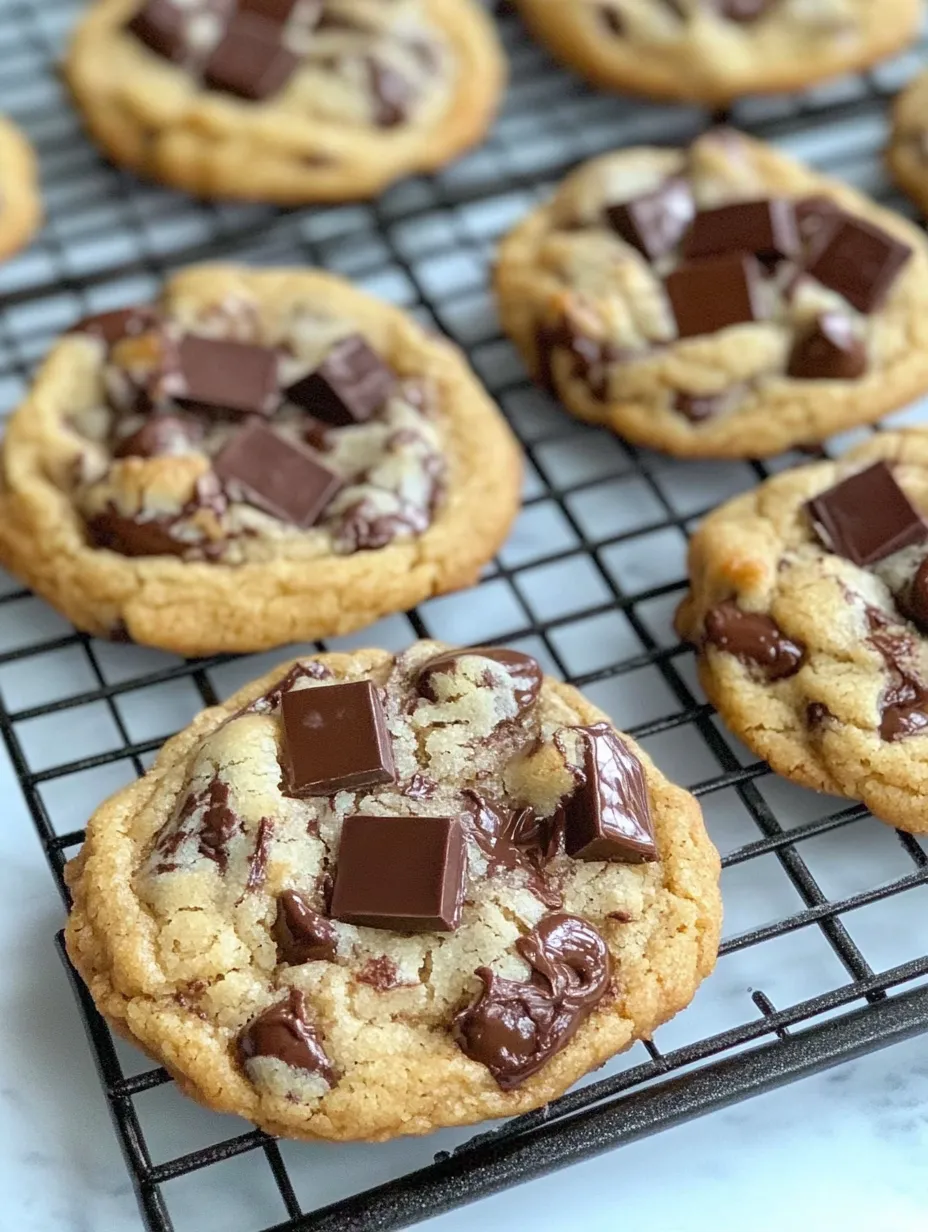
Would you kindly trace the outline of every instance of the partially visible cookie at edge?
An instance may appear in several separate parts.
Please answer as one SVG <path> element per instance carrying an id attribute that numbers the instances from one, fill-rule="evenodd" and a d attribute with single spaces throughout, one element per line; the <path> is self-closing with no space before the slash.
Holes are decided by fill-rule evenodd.
<path id="1" fill-rule="evenodd" d="M 521 456 L 511 432 L 456 347 L 390 306 L 323 272 L 207 266 L 182 271 L 166 284 L 160 301 L 88 317 L 55 344 L 24 403 L 10 421 L 0 457 L 0 560 L 81 628 L 100 636 L 132 640 L 187 654 L 251 650 L 348 632 L 435 595 L 472 584 L 505 537 L 520 502 Z"/>
<path id="2" fill-rule="evenodd" d="M 419 642 L 398 657 L 379 650 L 323 655 L 281 666 L 198 719 L 165 746 L 151 772 L 98 809 L 67 876 L 75 900 L 67 931 L 68 952 L 108 1021 L 168 1067 L 187 1093 L 217 1110 L 244 1115 L 272 1133 L 293 1137 L 378 1140 L 519 1113 L 541 1105 L 686 1006 L 715 961 L 720 925 L 719 864 L 694 797 L 667 781 L 642 750 L 573 688 L 542 676 L 538 662 L 519 651 Z"/>
<path id="3" fill-rule="evenodd" d="M 914 224 L 765 144 L 729 129 L 714 129 L 684 149 L 636 147 L 597 158 L 568 177 L 548 203 L 534 209 L 502 242 L 494 276 L 503 324 L 537 380 L 579 418 L 607 426 L 630 441 L 681 456 L 761 457 L 822 440 L 851 426 L 874 421 L 928 390 L 928 242 Z"/>
<path id="4" fill-rule="evenodd" d="M 928 72 L 922 72 L 914 78 L 895 100 L 893 111 L 892 131 L 886 154 L 888 167 L 898 185 L 924 212 L 928 212 Z"/>
<path id="5" fill-rule="evenodd" d="M 0 116 L 0 260 L 8 257 L 26 245 L 40 224 L 42 212 L 35 155 L 26 138 L 10 120 Z"/>
<path id="6" fill-rule="evenodd" d="M 677 631 L 697 647 L 700 678 L 708 695 L 734 733 L 777 772 L 808 787 L 863 802 L 879 818 L 914 834 L 928 832 L 924 803 L 928 779 L 928 430 L 884 432 L 836 461 L 817 462 L 775 476 L 750 493 L 726 503 L 703 522 L 690 543 L 690 590 L 677 615 Z"/>

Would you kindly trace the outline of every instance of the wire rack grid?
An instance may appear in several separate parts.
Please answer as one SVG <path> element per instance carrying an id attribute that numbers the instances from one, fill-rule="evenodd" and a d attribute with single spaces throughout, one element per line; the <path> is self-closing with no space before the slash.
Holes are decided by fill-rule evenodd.
<path id="1" fill-rule="evenodd" d="M 503 641 L 536 654 L 547 670 L 579 685 L 701 799 L 723 862 L 727 925 L 718 969 L 684 1015 L 546 1108 L 476 1134 L 448 1131 L 417 1142 L 338 1148 L 279 1142 L 183 1100 L 166 1074 L 110 1034 L 79 982 L 74 983 L 116 1129 L 149 1232 L 222 1227 L 227 1232 L 390 1230 L 928 1028 L 928 913 L 924 912 L 928 858 L 920 841 L 876 824 L 858 807 L 803 792 L 777 779 L 719 726 L 696 683 L 691 652 L 675 641 L 669 618 L 683 588 L 686 533 L 707 509 L 797 457 L 767 463 L 675 463 L 574 423 L 531 385 L 496 322 L 486 278 L 496 239 L 574 163 L 591 154 L 636 142 L 685 142 L 708 122 L 693 109 L 635 104 L 593 93 L 534 47 L 504 4 L 495 5 L 514 76 L 502 117 L 484 148 L 436 177 L 409 180 L 371 205 L 291 212 L 200 203 L 138 182 L 106 165 L 83 138 L 54 71 L 78 0 L 0 0 L 0 80 L 4 108 L 27 130 L 40 153 L 48 224 L 31 250 L 0 268 L 0 404 L 9 411 L 53 337 L 80 315 L 152 296 L 164 274 L 193 260 L 218 258 L 324 266 L 401 305 L 459 341 L 523 441 L 527 460 L 525 506 L 512 537 L 474 592 L 434 600 L 327 648 L 377 644 L 398 649 L 417 635 L 462 642 Z M 185 661 L 138 647 L 102 643 L 79 633 L 10 578 L 0 586 L 0 729 L 60 892 L 64 864 L 80 846 L 83 820 L 103 796 L 142 772 L 166 735 L 286 654 Z M 879 169 L 887 98 L 921 65 L 920 49 L 865 76 L 842 80 L 797 99 L 752 99 L 736 107 L 732 121 L 889 200 Z M 221 1185 L 204 1205 L 195 1184 L 221 1172 Z M 926 409 L 915 407 L 893 420 L 923 421 Z"/>

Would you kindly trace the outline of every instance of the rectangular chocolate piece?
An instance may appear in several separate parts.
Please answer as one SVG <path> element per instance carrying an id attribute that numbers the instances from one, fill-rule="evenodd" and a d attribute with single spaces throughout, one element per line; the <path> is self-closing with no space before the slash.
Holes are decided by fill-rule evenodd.
<path id="1" fill-rule="evenodd" d="M 466 859 L 464 833 L 459 817 L 385 817 L 354 815 L 345 819 L 340 840 L 330 912 L 331 918 L 352 924 L 403 932 L 454 931 L 459 925 L 463 900 Z"/>
<path id="2" fill-rule="evenodd" d="M 673 178 L 666 181 L 655 190 L 623 203 L 607 207 L 606 216 L 611 227 L 627 242 L 653 261 L 674 249 L 693 218 L 695 208 L 689 184 L 681 178 Z"/>
<path id="3" fill-rule="evenodd" d="M 607 723 L 599 723 L 589 727 L 574 728 L 584 742 L 583 780 L 564 805 L 565 848 L 567 855 L 578 860 L 639 863 L 658 859 L 646 777 L 641 763 Z"/>
<path id="4" fill-rule="evenodd" d="M 869 314 L 881 307 L 899 273 L 912 255 L 911 248 L 870 223 L 838 211 L 821 229 L 805 272 L 842 296 L 861 313 Z"/>
<path id="5" fill-rule="evenodd" d="M 213 469 L 223 482 L 229 495 L 266 511 L 284 521 L 305 529 L 314 525 L 342 485 L 341 478 L 322 464 L 312 450 L 303 444 L 283 437 L 259 419 L 251 419 L 225 446 L 214 462 Z"/>
<path id="6" fill-rule="evenodd" d="M 664 282 L 675 316 L 680 337 L 684 338 L 714 333 L 731 325 L 763 319 L 767 315 L 763 299 L 762 270 L 756 258 L 749 254 L 740 253 L 708 258 L 685 263 L 672 272 Z"/>
<path id="7" fill-rule="evenodd" d="M 148 0 L 127 24 L 126 28 L 152 51 L 163 58 L 175 62 L 185 59 L 188 50 L 186 36 L 186 12 L 172 0 Z"/>
<path id="8" fill-rule="evenodd" d="M 369 679 L 291 691 L 282 696 L 281 707 L 289 794 L 296 796 L 330 795 L 341 790 L 355 790 L 393 781 L 395 772 L 391 741 L 377 689 Z"/>
<path id="9" fill-rule="evenodd" d="M 207 413 L 223 413 L 235 415 L 272 414 L 279 406 L 281 398 L 278 379 L 278 356 L 276 350 L 256 345 L 186 334 L 177 347 L 176 369 L 165 388 L 177 401 Z"/>
<path id="10" fill-rule="evenodd" d="M 316 370 L 293 384 L 286 392 L 287 398 L 320 420 L 339 426 L 369 421 L 382 408 L 395 387 L 397 378 L 361 335 L 352 335 L 336 343 Z"/>
<path id="11" fill-rule="evenodd" d="M 862 567 L 869 566 L 906 547 L 928 540 L 928 527 L 897 483 L 888 463 L 881 461 L 850 477 L 808 502 L 807 507 L 816 533 L 826 548 Z"/>
<path id="12" fill-rule="evenodd" d="M 696 215 L 683 243 L 683 252 L 687 260 L 738 252 L 753 253 L 766 263 L 797 255 L 799 248 L 799 236 L 793 203 L 789 200 L 777 198 L 736 203 L 701 211 Z"/>
<path id="13" fill-rule="evenodd" d="M 278 92 L 287 82 L 299 63 L 299 58 L 282 43 L 280 26 L 248 12 L 235 17 L 204 66 L 204 81 L 209 86 L 252 101 L 261 101 Z"/>

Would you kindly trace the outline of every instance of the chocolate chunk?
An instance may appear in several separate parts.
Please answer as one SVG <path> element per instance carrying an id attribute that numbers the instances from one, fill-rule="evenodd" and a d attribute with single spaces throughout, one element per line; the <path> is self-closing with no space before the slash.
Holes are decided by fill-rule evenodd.
<path id="1" fill-rule="evenodd" d="M 394 128 L 404 123 L 409 117 L 410 106 L 415 96 L 410 82 L 400 73 L 390 66 L 372 56 L 367 58 L 368 80 L 374 106 L 374 121 L 380 128 Z"/>
<path id="2" fill-rule="evenodd" d="M 280 404 L 277 350 L 256 345 L 187 334 L 177 348 L 177 369 L 164 377 L 164 391 L 178 401 L 204 413 L 218 412 L 233 415 L 271 415 Z"/>
<path id="3" fill-rule="evenodd" d="M 196 421 L 167 414 L 153 414 L 134 432 L 116 443 L 113 449 L 113 456 L 117 458 L 134 457 L 147 458 L 164 455 L 184 453 L 194 444 L 200 441 L 204 434 L 203 426 Z"/>
<path id="4" fill-rule="evenodd" d="M 912 248 L 872 224 L 839 211 L 822 230 L 818 242 L 807 266 L 807 273 L 848 300 L 858 311 L 867 314 L 877 310 L 883 303 L 899 273 L 912 255 Z"/>
<path id="5" fill-rule="evenodd" d="M 475 791 L 467 789 L 463 793 L 468 802 L 468 807 L 462 818 L 467 830 L 487 859 L 487 873 L 491 875 L 500 869 L 511 871 L 519 870 L 526 875 L 529 890 L 549 908 L 561 907 L 561 891 L 545 877 L 545 868 L 557 853 L 561 832 L 561 818 L 542 818 L 530 807 L 512 809 L 489 801 Z"/>
<path id="6" fill-rule="evenodd" d="M 239 714 L 263 712 L 276 709 L 280 706 L 283 695 L 290 692 L 301 679 L 323 680 L 332 678 L 332 672 L 322 663 L 314 661 L 296 663 L 280 681 L 264 694 L 256 698 L 240 711 Z"/>
<path id="7" fill-rule="evenodd" d="M 816 728 L 820 726 L 829 719 L 834 718 L 833 714 L 825 704 L 820 702 L 810 702 L 806 708 L 806 724 L 811 728 Z"/>
<path id="8" fill-rule="evenodd" d="M 382 956 L 368 960 L 356 976 L 357 981 L 371 986 L 379 992 L 386 992 L 403 985 L 396 963 L 387 955 Z"/>
<path id="9" fill-rule="evenodd" d="M 214 469 L 232 500 L 243 500 L 283 521 L 305 529 L 314 525 L 342 486 L 341 478 L 322 464 L 312 450 L 297 441 L 283 437 L 258 418 L 253 418 L 229 441 L 214 461 Z"/>
<path id="10" fill-rule="evenodd" d="M 611 366 L 632 357 L 632 353 L 621 351 L 610 343 L 589 337 L 580 332 L 568 318 L 562 318 L 552 323 L 539 325 L 536 336 L 536 378 L 541 386 L 554 394 L 558 392 L 554 374 L 553 357 L 556 350 L 566 349 L 573 360 L 571 374 L 574 379 L 585 381 L 593 397 L 604 401 L 609 395 L 609 378 Z"/>
<path id="11" fill-rule="evenodd" d="M 411 799 L 422 800 L 431 799 L 437 790 L 438 784 L 428 776 L 417 770 L 412 776 L 404 791 L 404 795 Z"/>
<path id="12" fill-rule="evenodd" d="M 735 385 L 714 394 L 701 395 L 678 391 L 674 394 L 672 408 L 693 423 L 698 424 L 733 411 L 744 396 L 746 391 L 744 385 Z"/>
<path id="13" fill-rule="evenodd" d="M 277 946 L 279 962 L 295 965 L 316 961 L 334 962 L 337 957 L 337 933 L 331 921 L 313 909 L 305 897 L 297 891 L 285 890 L 278 899 L 276 916 L 272 931 L 273 938 Z"/>
<path id="14" fill-rule="evenodd" d="M 266 1010 L 249 1024 L 239 1035 L 239 1053 L 243 1064 L 258 1057 L 276 1058 L 288 1065 L 321 1076 L 331 1087 L 336 1083 L 336 1072 L 323 1047 L 317 1030 L 308 1021 L 305 996 L 302 991 L 290 987 L 287 998 Z"/>
<path id="15" fill-rule="evenodd" d="M 173 0 L 146 0 L 142 8 L 127 24 L 126 29 L 159 56 L 175 62 L 184 59 L 187 53 L 186 26 L 187 13 Z"/>
<path id="16" fill-rule="evenodd" d="M 800 244 L 793 203 L 781 197 L 763 200 L 742 202 L 699 211 L 683 241 L 683 254 L 688 260 L 741 252 L 753 253 L 767 265 L 797 255 Z"/>
<path id="17" fill-rule="evenodd" d="M 813 196 L 794 201 L 794 210 L 800 237 L 804 244 L 815 246 L 824 229 L 833 225 L 835 216 L 842 212 L 834 200 L 825 196 Z"/>
<path id="18" fill-rule="evenodd" d="M 866 610 L 871 644 L 882 656 L 890 672 L 890 681 L 880 700 L 880 734 L 883 741 L 894 742 L 924 732 L 928 727 L 928 686 L 918 677 L 911 664 L 915 651 L 914 642 L 905 627 L 894 623 L 878 608 L 868 606 Z"/>
<path id="19" fill-rule="evenodd" d="M 602 999 L 610 987 L 611 961 L 605 941 L 591 924 L 575 915 L 557 914 L 545 916 L 530 933 L 515 942 L 519 953 L 533 969 L 529 982 L 507 980 L 483 966 L 475 973 L 485 986 L 472 1003 L 454 1017 L 453 1038 L 467 1057 L 487 1067 L 502 1090 L 513 1090 L 535 1073 L 568 1043 L 584 1020 Z"/>
<path id="20" fill-rule="evenodd" d="M 621 37 L 626 33 L 626 27 L 624 19 L 620 11 L 612 7 L 600 5 L 598 10 L 601 21 L 604 26 L 609 33 Z"/>
<path id="21" fill-rule="evenodd" d="M 323 0 L 238 0 L 238 13 L 251 15 L 278 26 L 285 26 L 293 14 L 295 9 L 299 8 L 300 25 L 307 26 L 315 24 L 321 14 L 323 4 Z"/>
<path id="22" fill-rule="evenodd" d="M 736 324 L 763 319 L 767 314 L 762 295 L 762 270 L 756 258 L 749 254 L 732 254 L 688 262 L 680 266 L 667 277 L 665 285 L 674 313 L 680 337 L 684 338 L 712 333 Z"/>
<path id="23" fill-rule="evenodd" d="M 397 537 L 421 534 L 428 528 L 431 519 L 428 511 L 419 507 L 407 504 L 401 512 L 380 513 L 374 501 L 364 498 L 346 509 L 338 525 L 333 531 L 336 549 L 340 554 L 360 550 L 378 550 L 390 544 Z"/>
<path id="24" fill-rule="evenodd" d="M 261 101 L 278 92 L 290 78 L 299 63 L 299 57 L 281 42 L 279 27 L 251 13 L 240 13 L 233 20 L 205 64 L 203 74 L 206 85 L 252 101 Z"/>
<path id="25" fill-rule="evenodd" d="M 466 857 L 463 828 L 458 817 L 389 817 L 354 815 L 345 818 L 340 841 L 331 906 L 331 917 L 348 923 L 403 932 L 454 931 L 460 923 L 466 868 Z"/>
<path id="26" fill-rule="evenodd" d="M 142 305 L 109 311 L 84 318 L 72 327 L 68 333 L 86 333 L 103 341 L 109 349 L 126 337 L 134 337 L 157 327 L 160 318 L 157 310 L 150 306 Z"/>
<path id="27" fill-rule="evenodd" d="M 735 23 L 742 24 L 749 24 L 763 17 L 776 0 L 714 0 L 715 6 L 720 16 Z"/>
<path id="28" fill-rule="evenodd" d="M 628 243 L 644 254 L 649 260 L 654 261 L 674 249 L 693 218 L 695 207 L 690 186 L 683 178 L 670 178 L 656 189 L 626 202 L 606 207 L 606 218 L 614 230 Z"/>
<path id="29" fill-rule="evenodd" d="M 520 713 L 532 706 L 539 694 L 544 676 L 536 659 L 521 652 L 504 648 L 478 646 L 444 653 L 430 659 L 418 670 L 415 680 L 415 687 L 420 696 L 437 703 L 440 699 L 434 688 L 434 676 L 453 674 L 461 658 L 475 656 L 488 659 L 501 665 L 512 679 L 515 699 Z"/>
<path id="30" fill-rule="evenodd" d="M 857 335 L 849 318 L 837 312 L 826 312 L 817 317 L 809 329 L 796 339 L 788 361 L 787 374 L 795 379 L 814 380 L 854 380 L 865 374 L 868 367 L 866 346 L 862 338 Z"/>
<path id="31" fill-rule="evenodd" d="M 897 602 L 903 614 L 917 626 L 921 632 L 928 633 L 928 556 L 919 566 L 905 591 L 904 595 L 897 597 Z"/>
<path id="32" fill-rule="evenodd" d="M 361 680 L 292 691 L 283 695 L 281 705 L 289 794 L 300 797 L 332 794 L 341 790 L 358 790 L 394 780 L 394 765 L 391 741 L 377 689 L 370 680 Z"/>
<path id="33" fill-rule="evenodd" d="M 144 519 L 122 515 L 112 504 L 103 511 L 87 520 L 87 531 L 89 540 L 95 547 L 112 550 L 128 557 L 169 555 L 183 556 L 193 545 L 174 537 L 173 530 L 177 519 L 152 517 Z"/>
<path id="34" fill-rule="evenodd" d="M 351 335 L 336 344 L 316 370 L 299 380 L 286 391 L 287 398 L 319 419 L 337 426 L 366 422 L 382 409 L 397 383 L 395 376 L 361 335 Z"/>
<path id="35" fill-rule="evenodd" d="M 585 744 L 582 779 L 564 804 L 564 828 L 565 850 L 573 859 L 637 863 L 658 860 L 646 777 L 642 764 L 606 722 L 573 729 Z"/>
<path id="36" fill-rule="evenodd" d="M 896 481 L 889 465 L 883 460 L 845 480 L 808 502 L 807 507 L 816 533 L 826 548 L 862 567 L 869 566 L 902 549 L 928 540 L 928 527 Z"/>
<path id="37" fill-rule="evenodd" d="M 228 861 L 228 844 L 235 832 L 241 828 L 241 820 L 229 804 L 229 785 L 216 776 L 211 781 L 206 790 L 204 803 L 205 807 L 199 829 L 198 848 L 199 854 L 213 861 L 221 872 L 225 872 Z"/>
<path id="38" fill-rule="evenodd" d="M 706 642 L 750 665 L 760 668 L 768 680 L 780 680 L 794 675 L 802 665 L 805 653 L 802 645 L 787 637 L 772 618 L 763 614 L 744 611 L 732 600 L 727 600 L 708 613 L 705 622 L 705 634 Z"/>

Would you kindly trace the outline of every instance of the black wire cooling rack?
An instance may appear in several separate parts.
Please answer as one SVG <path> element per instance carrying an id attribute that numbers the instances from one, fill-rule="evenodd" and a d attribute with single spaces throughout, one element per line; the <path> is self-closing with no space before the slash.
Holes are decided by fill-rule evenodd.
<path id="1" fill-rule="evenodd" d="M 788 788 L 723 732 L 695 685 L 691 653 L 673 639 L 668 617 L 684 586 L 682 556 L 686 530 L 714 503 L 784 464 L 677 464 L 575 424 L 532 386 L 498 328 L 488 293 L 487 270 L 496 238 L 575 162 L 620 144 L 686 141 L 710 121 L 704 113 L 602 97 L 552 65 L 502 4 L 497 12 L 514 74 L 504 114 L 484 148 L 441 175 L 407 181 L 372 205 L 290 212 L 199 203 L 139 182 L 105 165 L 84 139 L 57 81 L 55 65 L 79 5 L 73 0 L 0 0 L 1 105 L 26 128 L 41 154 L 48 225 L 30 251 L 0 269 L 0 402 L 9 410 L 53 336 L 81 314 L 152 295 L 164 273 L 191 261 L 215 258 L 322 265 L 394 300 L 458 340 L 520 434 L 529 464 L 525 509 L 512 539 L 474 593 L 432 601 L 371 631 L 369 640 L 400 644 L 414 636 L 506 641 L 535 652 L 548 669 L 583 687 L 701 799 L 722 856 L 729 922 L 718 969 L 690 1010 L 600 1077 L 541 1109 L 438 1151 L 425 1141 L 421 1168 L 330 1203 L 295 1178 L 303 1150 L 319 1149 L 279 1143 L 254 1129 L 155 1163 L 140 1101 L 171 1081 L 162 1069 L 128 1062 L 77 979 L 73 983 L 147 1229 L 173 1232 L 170 1183 L 247 1153 L 265 1158 L 280 1200 L 279 1215 L 248 1226 L 254 1232 L 365 1232 L 403 1227 L 441 1211 L 928 1029 L 928 943 L 914 923 L 928 875 L 928 858 L 919 841 L 870 821 L 862 810 Z M 171 727 L 265 668 L 268 658 L 183 660 L 98 642 L 76 632 L 12 583 L 0 593 L 0 727 L 61 895 L 63 866 L 83 840 L 73 810 L 59 806 L 83 782 L 98 797 L 144 766 Z M 797 99 L 745 100 L 731 120 L 888 199 L 878 168 L 887 99 L 920 64 L 919 50 L 862 78 L 842 80 Z M 150 724 L 151 700 L 184 689 L 186 711 Z M 90 745 L 77 735 L 102 724 L 107 734 Z M 886 943 L 904 932 L 909 945 L 902 955 Z"/>

